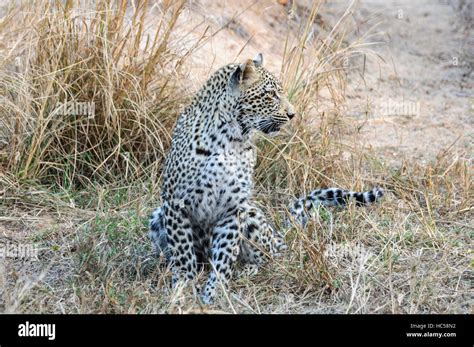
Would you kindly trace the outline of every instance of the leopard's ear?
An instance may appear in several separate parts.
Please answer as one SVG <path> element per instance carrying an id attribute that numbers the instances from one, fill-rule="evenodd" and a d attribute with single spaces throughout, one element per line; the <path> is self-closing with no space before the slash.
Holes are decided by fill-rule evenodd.
<path id="1" fill-rule="evenodd" d="M 262 66 L 263 62 L 263 57 L 262 53 L 259 53 L 254 57 L 253 62 L 255 66 L 255 67 L 259 68 L 258 67 Z"/>
<path id="2" fill-rule="evenodd" d="M 232 74 L 230 80 L 231 85 L 233 89 L 237 88 L 238 89 L 246 88 L 255 82 L 258 78 L 258 73 L 255 64 L 253 60 L 249 59 L 245 63 L 238 65 Z"/>

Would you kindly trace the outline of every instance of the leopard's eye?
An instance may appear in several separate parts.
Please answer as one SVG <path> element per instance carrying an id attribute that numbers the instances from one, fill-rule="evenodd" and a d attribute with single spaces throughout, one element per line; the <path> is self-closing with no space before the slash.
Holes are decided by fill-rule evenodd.
<path id="1" fill-rule="evenodd" d="M 277 93 L 276 90 L 270 90 L 269 92 L 268 90 L 268 95 L 272 98 L 277 99 L 279 98 Z"/>

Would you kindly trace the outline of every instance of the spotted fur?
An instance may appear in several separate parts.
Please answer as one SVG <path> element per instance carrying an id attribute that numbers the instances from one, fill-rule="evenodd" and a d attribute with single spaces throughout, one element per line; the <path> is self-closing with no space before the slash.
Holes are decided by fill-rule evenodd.
<path id="1" fill-rule="evenodd" d="M 335 188 L 328 188 L 326 189 L 318 189 L 311 192 L 305 197 L 295 200 L 291 206 L 290 211 L 294 221 L 298 224 L 304 226 L 315 211 L 317 211 L 320 206 L 344 206 L 351 200 L 355 201 L 356 205 L 365 205 L 373 203 L 379 200 L 385 194 L 381 188 L 375 188 L 369 191 L 363 192 L 356 192 Z"/>
<path id="2" fill-rule="evenodd" d="M 267 221 L 263 213 L 251 200 L 253 183 L 252 178 L 255 156 L 253 136 L 256 131 L 270 134 L 278 132 L 282 126 L 294 116 L 295 112 L 284 93 L 280 83 L 272 74 L 262 67 L 262 54 L 242 64 L 230 64 L 217 70 L 196 95 L 190 105 L 181 113 L 174 130 L 171 147 L 165 162 L 161 197 L 164 204 L 154 212 L 150 222 L 150 236 L 157 251 L 163 252 L 172 268 L 174 286 L 180 281 L 194 280 L 200 265 L 210 262 L 212 267 L 201 297 L 206 304 L 212 302 L 219 282 L 226 286 L 231 278 L 236 263 L 241 263 L 254 272 L 262 262 L 269 257 L 278 255 L 286 247 L 281 236 Z M 331 199 L 329 191 L 321 192 L 310 201 L 327 203 L 341 196 L 342 201 L 351 194 L 333 191 Z M 296 214 L 303 216 L 306 212 L 307 198 L 299 202 L 305 207 L 300 210 L 297 203 L 293 206 Z"/>

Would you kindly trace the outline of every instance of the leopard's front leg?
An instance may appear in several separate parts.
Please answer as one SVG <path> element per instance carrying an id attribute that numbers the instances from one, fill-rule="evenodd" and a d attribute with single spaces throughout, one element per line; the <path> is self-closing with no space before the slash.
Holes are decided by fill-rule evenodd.
<path id="1" fill-rule="evenodd" d="M 209 304 L 213 302 L 218 286 L 223 285 L 226 290 L 232 275 L 232 269 L 240 250 L 239 245 L 240 237 L 239 233 L 240 223 L 238 213 L 227 217 L 217 223 L 212 233 L 211 265 L 212 269 L 202 296 L 202 299 L 205 304 Z"/>
<path id="2" fill-rule="evenodd" d="M 173 276 L 172 280 L 173 288 L 177 285 L 179 281 L 188 281 L 192 280 L 196 277 L 197 269 L 197 261 L 195 251 L 193 245 L 193 229 L 190 221 L 182 207 L 179 203 L 169 204 L 165 202 L 164 206 L 165 212 L 165 228 L 167 235 L 167 243 L 169 258 L 171 264 Z"/>

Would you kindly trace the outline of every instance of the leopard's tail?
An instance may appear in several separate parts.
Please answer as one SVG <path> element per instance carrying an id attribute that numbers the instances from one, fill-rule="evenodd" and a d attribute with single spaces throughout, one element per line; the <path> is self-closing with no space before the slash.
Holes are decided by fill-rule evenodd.
<path id="1" fill-rule="evenodd" d="M 295 220 L 304 225 L 308 221 L 310 211 L 321 206 L 344 206 L 352 200 L 355 201 L 356 205 L 365 205 L 377 202 L 379 200 L 383 197 L 384 193 L 383 189 L 376 187 L 371 190 L 362 192 L 355 192 L 336 188 L 318 189 L 311 192 L 306 196 L 295 200 L 290 207 L 290 212 Z"/>
<path id="2" fill-rule="evenodd" d="M 164 222 L 164 214 L 163 207 L 158 207 L 152 214 L 149 220 L 149 236 L 151 240 L 154 247 L 155 251 L 159 256 L 162 252 L 168 261 L 170 257 L 170 251 L 168 247 L 167 239 L 167 235 Z"/>

